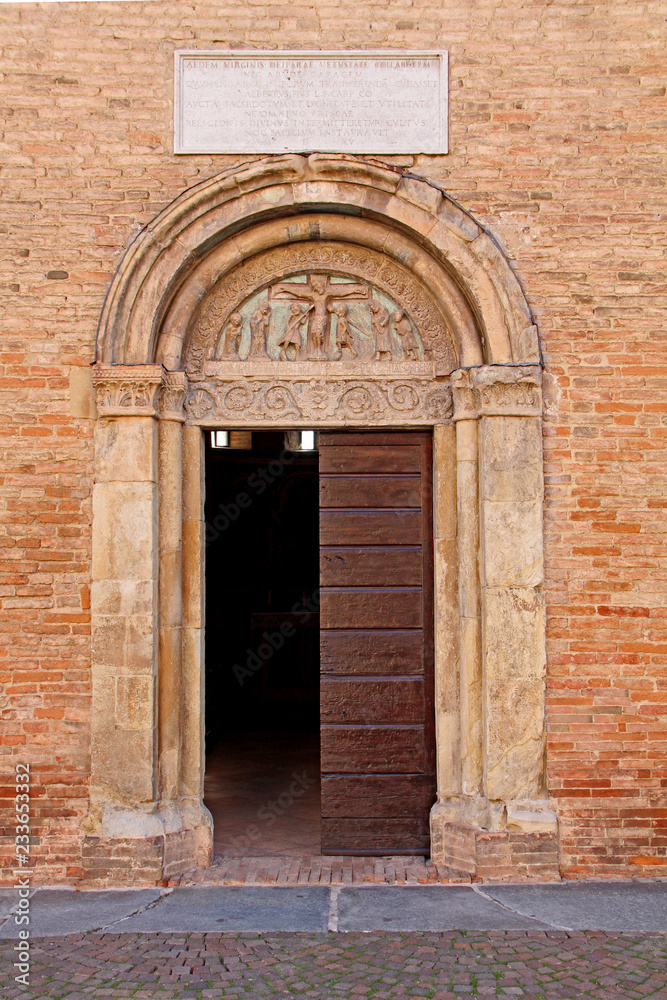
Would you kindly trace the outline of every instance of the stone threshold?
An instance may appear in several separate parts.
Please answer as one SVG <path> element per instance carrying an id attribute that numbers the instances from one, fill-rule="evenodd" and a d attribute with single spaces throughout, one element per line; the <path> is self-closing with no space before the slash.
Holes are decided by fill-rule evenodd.
<path id="1" fill-rule="evenodd" d="M 336 885 L 382 884 L 391 885 L 450 884 L 469 884 L 472 880 L 470 875 L 447 866 L 434 864 L 431 860 L 421 857 L 398 856 L 376 857 L 328 856 L 230 857 L 214 856 L 212 863 L 208 868 L 196 868 L 162 881 L 163 886 L 266 885 L 295 885 L 299 884 Z"/>

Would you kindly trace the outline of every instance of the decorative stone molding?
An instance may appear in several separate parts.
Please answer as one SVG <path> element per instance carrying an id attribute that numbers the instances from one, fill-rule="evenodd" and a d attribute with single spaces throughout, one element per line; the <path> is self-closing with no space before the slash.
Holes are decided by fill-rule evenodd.
<path id="1" fill-rule="evenodd" d="M 431 379 L 380 379 L 360 378 L 338 379 L 273 379 L 250 377 L 245 379 L 192 382 L 185 404 L 188 422 L 208 426 L 244 426 L 267 423 L 285 426 L 367 426 L 425 425 L 452 421 L 451 391 L 446 381 L 438 382 Z"/>
<path id="2" fill-rule="evenodd" d="M 98 414 L 100 417 L 123 416 L 156 416 L 158 403 L 162 388 L 164 371 L 161 365 L 146 364 L 133 366 L 97 365 L 93 367 L 93 384 L 96 394 Z"/>
<path id="3" fill-rule="evenodd" d="M 477 369 L 467 369 L 454 372 L 451 377 L 454 412 L 453 421 L 476 419 L 481 416 L 541 416 L 542 410 L 541 385 L 542 373 L 538 365 L 525 366 L 484 366 Z"/>
<path id="4" fill-rule="evenodd" d="M 159 398 L 159 414 L 161 419 L 181 422 L 185 421 L 183 406 L 188 386 L 188 379 L 184 372 L 164 372 L 162 391 Z"/>

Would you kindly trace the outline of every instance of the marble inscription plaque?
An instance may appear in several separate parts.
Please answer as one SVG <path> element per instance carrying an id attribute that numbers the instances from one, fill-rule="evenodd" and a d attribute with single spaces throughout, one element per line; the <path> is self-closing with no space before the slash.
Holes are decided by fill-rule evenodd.
<path id="1" fill-rule="evenodd" d="M 175 78 L 175 153 L 236 153 L 343 152 L 372 154 L 447 153 L 448 87 L 447 52 L 268 52 L 176 51 Z"/>

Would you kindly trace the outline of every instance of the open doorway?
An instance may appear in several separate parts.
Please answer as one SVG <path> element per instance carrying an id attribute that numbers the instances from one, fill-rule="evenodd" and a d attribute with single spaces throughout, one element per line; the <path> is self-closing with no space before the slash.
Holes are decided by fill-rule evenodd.
<path id="1" fill-rule="evenodd" d="M 214 819 L 214 854 L 226 856 L 320 854 L 319 639 L 318 458 L 316 450 L 299 450 L 300 436 L 279 431 L 249 432 L 211 432 L 206 435 L 206 704 L 205 708 L 206 746 L 205 801 Z"/>

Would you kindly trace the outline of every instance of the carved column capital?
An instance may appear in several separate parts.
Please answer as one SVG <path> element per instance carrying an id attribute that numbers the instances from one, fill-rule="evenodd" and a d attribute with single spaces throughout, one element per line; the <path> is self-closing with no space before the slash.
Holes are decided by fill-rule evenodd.
<path id="1" fill-rule="evenodd" d="M 453 406 L 453 421 L 476 419 L 479 415 L 479 397 L 474 385 L 471 370 L 465 369 L 453 372 L 450 378 Z"/>
<path id="2" fill-rule="evenodd" d="M 158 400 L 162 389 L 164 370 L 161 365 L 98 365 L 93 366 L 93 383 L 96 394 L 98 413 L 100 417 L 121 416 L 156 416 Z"/>
<path id="3" fill-rule="evenodd" d="M 188 379 L 184 372 L 180 371 L 163 371 L 162 391 L 159 400 L 159 411 L 160 419 L 181 422 L 185 421 L 183 406 L 188 387 Z"/>
<path id="4" fill-rule="evenodd" d="M 542 411 L 541 383 L 542 375 L 541 368 L 537 365 L 515 366 L 489 365 L 471 369 L 461 369 L 452 373 L 451 380 L 454 408 L 454 420 L 475 419 L 481 416 L 540 416 Z"/>
<path id="5" fill-rule="evenodd" d="M 121 416 L 158 416 L 162 419 L 184 422 L 183 405 L 188 385 L 187 377 L 183 371 L 169 372 L 160 365 L 98 365 L 93 366 L 93 383 L 96 393 L 98 413 L 100 417 Z"/>

